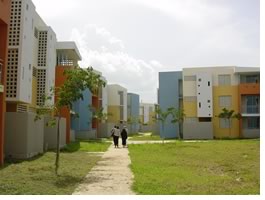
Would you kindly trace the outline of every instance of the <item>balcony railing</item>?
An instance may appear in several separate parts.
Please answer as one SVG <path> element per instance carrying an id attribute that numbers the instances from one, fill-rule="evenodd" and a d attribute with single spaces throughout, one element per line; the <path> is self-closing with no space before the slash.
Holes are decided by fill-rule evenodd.
<path id="1" fill-rule="evenodd" d="M 260 106 L 258 105 L 249 105 L 247 106 L 242 106 L 241 111 L 242 113 L 251 114 L 256 114 L 260 113 Z"/>

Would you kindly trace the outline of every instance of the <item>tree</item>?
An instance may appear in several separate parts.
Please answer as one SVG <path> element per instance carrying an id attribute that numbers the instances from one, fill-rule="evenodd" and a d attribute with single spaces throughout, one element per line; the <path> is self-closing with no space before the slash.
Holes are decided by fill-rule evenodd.
<path id="1" fill-rule="evenodd" d="M 70 111 L 72 107 L 72 103 L 80 99 L 84 100 L 82 92 L 87 88 L 91 91 L 93 91 L 100 87 L 105 86 L 106 83 L 101 79 L 99 74 L 94 73 L 92 66 L 87 68 L 88 69 L 83 69 L 79 67 L 75 67 L 74 69 L 68 69 L 64 71 L 64 74 L 67 78 L 65 82 L 59 87 L 55 88 L 51 88 L 50 93 L 45 95 L 44 100 L 50 99 L 55 95 L 56 100 L 53 105 L 49 105 L 45 104 L 37 109 L 37 114 L 35 120 L 41 119 L 41 117 L 48 114 L 52 117 L 48 125 L 53 127 L 56 123 L 56 118 L 58 119 L 57 128 L 56 150 L 55 171 L 56 175 L 58 175 L 59 164 L 60 148 L 60 127 L 61 113 L 63 108 L 67 107 Z"/>
<path id="2" fill-rule="evenodd" d="M 177 109 L 173 107 L 171 107 L 167 110 L 169 110 L 171 115 L 172 115 L 172 118 L 171 123 L 179 123 L 182 125 L 180 126 L 179 127 L 179 133 L 180 139 L 183 139 L 183 134 L 181 126 L 182 127 L 183 127 L 184 117 L 185 119 L 185 114 L 183 109 Z"/>
<path id="3" fill-rule="evenodd" d="M 228 122 L 229 130 L 229 137 L 231 137 L 231 125 L 232 119 L 236 119 L 238 120 L 242 118 L 240 117 L 242 117 L 240 113 L 235 113 L 235 111 L 233 110 L 229 110 L 225 108 L 223 108 L 221 113 L 216 117 L 224 119 Z"/>
<path id="4" fill-rule="evenodd" d="M 155 110 L 156 115 L 155 116 L 155 120 L 161 121 L 162 127 L 162 139 L 164 144 L 165 135 L 164 134 L 164 128 L 166 121 L 167 117 L 171 114 L 170 108 L 168 108 L 164 113 L 158 106 Z"/>
<path id="5" fill-rule="evenodd" d="M 98 123 L 103 121 L 107 120 L 108 116 L 112 116 L 112 113 L 108 113 L 104 112 L 104 108 L 103 107 L 97 108 L 96 108 L 91 105 L 88 106 L 89 109 L 92 113 L 92 119 L 98 120 L 97 121 L 97 126 L 98 128 Z M 98 132 L 98 129 L 97 130 Z"/>
<path id="6" fill-rule="evenodd" d="M 133 125 L 137 126 L 135 125 L 139 124 L 139 119 L 140 121 L 139 117 L 135 116 L 129 116 L 127 120 L 127 123 L 131 126 L 130 129 L 131 129 L 130 132 L 133 128 Z"/>

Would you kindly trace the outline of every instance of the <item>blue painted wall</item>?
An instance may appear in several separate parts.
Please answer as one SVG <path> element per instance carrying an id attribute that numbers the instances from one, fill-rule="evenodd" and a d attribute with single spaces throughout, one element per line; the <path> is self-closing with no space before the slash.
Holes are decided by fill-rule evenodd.
<path id="1" fill-rule="evenodd" d="M 75 130 L 76 131 L 88 131 L 92 130 L 92 114 L 88 107 L 88 105 L 92 105 L 92 96 L 91 92 L 87 89 L 83 92 L 83 100 L 79 100 L 73 103 L 73 107 L 72 110 L 77 113 L 79 114 L 79 118 L 72 118 L 71 116 L 71 129 Z"/>
<path id="2" fill-rule="evenodd" d="M 139 119 L 140 102 L 140 98 L 138 94 L 130 93 L 128 93 L 127 96 L 127 112 L 128 118 L 131 117 L 138 117 Z M 137 123 L 132 125 L 132 132 L 138 132 L 139 128 L 139 124 L 137 121 Z"/>
<path id="3" fill-rule="evenodd" d="M 167 108 L 172 107 L 179 109 L 179 102 L 182 98 L 180 94 L 181 93 L 179 86 L 180 81 L 182 81 L 182 72 L 180 71 L 178 72 L 159 72 L 159 81 L 158 104 L 159 104 L 162 111 L 166 111 Z M 160 135 L 161 137 L 170 138 L 174 138 L 179 137 L 179 125 L 178 123 L 172 124 L 171 121 L 171 117 L 168 117 L 168 118 L 165 124 L 164 132 L 164 136 L 161 134 L 163 134 L 162 129 L 162 125 L 160 121 Z"/>

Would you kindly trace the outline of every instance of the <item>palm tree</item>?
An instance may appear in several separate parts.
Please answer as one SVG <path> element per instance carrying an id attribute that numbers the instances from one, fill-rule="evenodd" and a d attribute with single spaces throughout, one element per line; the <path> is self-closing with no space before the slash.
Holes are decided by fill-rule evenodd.
<path id="1" fill-rule="evenodd" d="M 165 136 L 164 133 L 164 129 L 167 117 L 171 114 L 170 108 L 168 108 L 164 113 L 160 108 L 156 108 L 155 111 L 156 114 L 155 117 L 156 120 L 161 121 L 162 127 L 162 135 L 163 145 L 164 143 Z"/>
<path id="2" fill-rule="evenodd" d="M 185 119 L 185 114 L 183 109 L 177 109 L 173 107 L 171 107 L 167 110 L 169 110 L 172 116 L 172 117 L 171 123 L 179 123 L 182 125 L 180 126 L 179 127 L 179 133 L 180 139 L 183 139 L 183 134 L 181 126 L 182 127 L 183 127 L 184 117 Z"/>
<path id="3" fill-rule="evenodd" d="M 238 120 L 242 118 L 240 117 L 242 117 L 240 113 L 235 113 L 235 111 L 233 110 L 229 110 L 225 108 L 223 108 L 221 113 L 216 117 L 224 119 L 228 122 L 229 130 L 229 137 L 231 137 L 231 125 L 232 119 L 236 119 Z"/>

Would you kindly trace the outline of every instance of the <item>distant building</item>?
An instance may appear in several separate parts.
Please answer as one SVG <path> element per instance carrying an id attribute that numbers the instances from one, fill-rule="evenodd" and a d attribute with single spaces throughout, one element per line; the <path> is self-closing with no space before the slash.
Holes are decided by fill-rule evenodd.
<path id="1" fill-rule="evenodd" d="M 73 112 L 77 114 L 78 114 L 79 117 L 74 117 L 72 114 L 71 121 L 71 129 L 75 131 L 75 138 L 82 139 L 96 138 L 100 138 L 104 136 L 104 135 L 100 130 L 100 125 L 104 120 L 103 121 L 95 118 L 92 111 L 93 110 L 97 111 L 103 108 L 103 113 L 107 113 L 107 91 L 106 87 L 101 87 L 99 90 L 91 92 L 88 88 L 83 93 L 83 100 L 79 100 L 73 103 Z M 107 80 L 103 77 L 101 72 L 96 71 L 94 72 L 100 75 L 101 75 L 101 79 L 105 81 Z"/>
<path id="2" fill-rule="evenodd" d="M 155 104 L 147 103 L 140 103 L 139 118 L 140 116 L 140 132 L 152 132 L 153 130 L 153 126 L 155 123 Z"/>
<path id="3" fill-rule="evenodd" d="M 57 55 L 57 64 L 55 74 L 55 87 L 59 87 L 64 84 L 64 83 L 67 78 L 64 74 L 64 71 L 68 69 L 74 69 L 74 67 L 78 66 L 78 62 L 82 59 L 78 49 L 75 43 L 73 42 L 58 42 L 56 47 Z M 66 107 L 64 107 L 61 112 L 61 116 L 66 119 L 66 132 L 65 141 L 67 145 L 70 142 L 71 138 L 70 130 L 71 128 L 71 118 L 70 109 Z M 55 97 L 55 103 L 57 100 L 56 95 Z"/>
<path id="4" fill-rule="evenodd" d="M 110 136 L 110 131 L 113 126 L 116 125 L 120 126 L 127 123 L 127 89 L 117 84 L 109 84 L 111 85 L 107 85 L 108 103 L 108 112 L 110 115 L 108 118 L 107 123 L 108 121 L 108 127 L 107 131 Z"/>
<path id="5" fill-rule="evenodd" d="M 140 98 L 138 94 L 130 93 L 128 93 L 127 96 L 127 124 L 129 131 L 129 133 L 138 133 L 139 131 L 139 124 L 140 119 L 139 115 L 140 105 Z"/>
<path id="6" fill-rule="evenodd" d="M 183 104 L 182 79 L 182 73 L 183 72 L 180 71 L 176 72 L 159 72 L 159 84 L 158 103 L 160 108 L 164 113 L 168 108 L 172 107 L 176 109 L 180 109 L 183 108 Z M 165 123 L 164 131 L 164 135 L 162 135 L 162 129 L 161 122 L 159 122 L 160 126 L 160 135 L 161 137 L 170 138 L 178 138 L 180 134 L 183 130 L 180 123 L 171 123 L 172 118 L 169 116 Z"/>
<path id="7" fill-rule="evenodd" d="M 180 83 L 180 72 L 160 72 L 159 79 L 159 104 L 162 110 L 172 106 L 176 108 L 183 108 L 185 115 L 183 126 L 183 135 L 184 139 L 202 139 L 225 138 L 255 138 L 260 137 L 260 68 L 248 67 L 225 66 L 222 67 L 184 68 L 182 73 L 183 87 Z M 242 120 L 233 119 L 230 128 L 227 120 L 216 117 L 222 112 L 222 108 L 226 108 L 242 115 Z M 179 130 L 176 124 L 167 123 L 165 129 L 166 134 L 172 134 Z M 182 89 L 183 91 L 183 104 L 182 101 Z"/>

